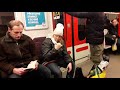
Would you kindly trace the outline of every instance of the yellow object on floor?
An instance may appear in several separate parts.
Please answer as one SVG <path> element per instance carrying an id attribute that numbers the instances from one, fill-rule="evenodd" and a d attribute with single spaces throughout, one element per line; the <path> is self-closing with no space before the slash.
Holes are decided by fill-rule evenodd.
<path id="1" fill-rule="evenodd" d="M 93 76 L 90 78 L 106 78 L 106 71 L 104 70 L 103 72 L 98 75 Z"/>

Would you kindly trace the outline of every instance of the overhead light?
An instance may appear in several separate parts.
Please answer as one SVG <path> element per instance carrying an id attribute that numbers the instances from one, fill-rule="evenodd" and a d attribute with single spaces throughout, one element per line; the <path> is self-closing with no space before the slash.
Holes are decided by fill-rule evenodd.
<path id="1" fill-rule="evenodd" d="M 120 13 L 116 12 L 103 12 L 106 14 L 120 14 Z"/>

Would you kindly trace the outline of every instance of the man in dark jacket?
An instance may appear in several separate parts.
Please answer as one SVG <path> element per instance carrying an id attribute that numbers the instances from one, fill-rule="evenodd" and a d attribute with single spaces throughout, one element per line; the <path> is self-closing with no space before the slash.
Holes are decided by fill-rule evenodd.
<path id="1" fill-rule="evenodd" d="M 111 23 L 111 24 L 108 29 L 109 30 L 109 34 L 113 37 L 110 39 L 114 40 L 114 42 L 110 44 L 113 45 L 114 44 L 117 39 L 117 49 L 118 47 L 116 54 L 117 52 L 120 53 L 120 47 L 119 49 L 120 45 L 120 38 L 118 34 L 118 26 L 119 22 L 117 18 L 116 18 L 112 20 Z"/>
<path id="2" fill-rule="evenodd" d="M 67 77 L 68 76 L 70 78 L 72 78 L 74 73 L 74 69 L 75 67 L 74 62 L 70 56 L 67 52 L 66 47 L 62 38 L 63 34 L 63 30 L 64 26 L 60 23 L 59 22 L 56 26 L 55 30 L 54 30 L 53 34 L 49 35 L 46 38 L 43 42 L 42 45 L 42 51 L 46 66 L 51 70 L 51 73 L 53 73 L 55 78 L 62 78 L 62 72 L 60 70 L 60 67 L 67 67 L 68 69 Z M 59 67 L 57 66 L 61 66 Z"/>
<path id="3" fill-rule="evenodd" d="M 42 65 L 41 65 L 37 62 L 38 58 L 35 54 L 35 46 L 33 40 L 28 36 L 24 34 L 22 34 L 24 27 L 23 23 L 17 20 L 11 20 L 8 24 L 8 31 L 5 36 L 0 39 L 0 63 L 1 77 L 4 78 L 26 78 L 31 77 L 46 78 L 50 78 L 51 74 L 50 70 L 46 67 Z"/>
<path id="4" fill-rule="evenodd" d="M 65 12 L 73 16 L 80 18 L 87 18 L 86 25 L 86 34 L 85 32 L 86 36 L 86 42 L 90 44 L 91 55 L 91 59 L 92 61 L 95 65 L 99 65 L 100 63 L 103 59 L 102 55 L 103 53 L 104 48 L 103 45 L 104 38 L 104 34 L 103 29 L 104 31 L 104 25 L 105 21 L 104 20 L 105 16 L 104 12 Z"/>

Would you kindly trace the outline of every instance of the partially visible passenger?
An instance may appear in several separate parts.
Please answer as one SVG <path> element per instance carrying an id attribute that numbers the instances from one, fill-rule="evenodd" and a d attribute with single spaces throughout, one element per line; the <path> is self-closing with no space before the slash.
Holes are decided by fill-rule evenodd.
<path id="1" fill-rule="evenodd" d="M 111 35 L 109 34 L 109 30 L 108 30 L 110 25 L 111 25 L 110 21 L 106 15 L 105 16 L 104 20 L 105 18 L 104 29 L 105 40 L 104 45 L 105 45 L 103 53 L 103 60 L 109 62 L 109 57 L 110 59 L 109 52 L 111 51 L 110 48 L 111 48 L 110 45 L 111 47 L 110 43 L 114 40 L 111 39 Z M 113 41 L 113 43 L 114 43 L 114 42 Z"/>
<path id="2" fill-rule="evenodd" d="M 56 26 L 55 30 L 54 30 L 53 34 L 50 35 L 50 33 L 43 42 L 42 45 L 42 51 L 44 59 L 46 66 L 51 70 L 51 74 L 52 72 L 55 78 L 62 78 L 62 73 L 60 69 L 60 67 L 63 67 L 68 68 L 68 72 L 66 77 L 69 78 L 73 78 L 74 71 L 75 65 L 74 61 L 72 59 L 68 53 L 67 52 L 65 44 L 63 40 L 63 31 L 64 27 L 63 24 L 59 23 Z"/>
<path id="3" fill-rule="evenodd" d="M 37 62 L 38 58 L 35 54 L 35 46 L 33 40 L 28 36 L 22 33 L 24 29 L 24 26 L 22 22 L 17 20 L 11 20 L 8 24 L 8 30 L 5 36 L 0 39 L 0 63 L 1 77 L 4 78 L 49 78 L 51 77 L 51 73 L 49 69 L 46 67 L 42 65 Z M 33 69 L 26 69 L 28 65 Z M 34 64 L 34 69 L 33 67 Z"/>
<path id="4" fill-rule="evenodd" d="M 117 38 L 117 49 L 118 47 L 117 52 L 120 52 L 120 47 L 119 49 L 120 45 L 120 38 L 118 34 L 118 28 L 119 22 L 117 18 L 113 19 L 111 22 L 111 26 L 109 28 L 109 32 L 112 36 L 113 38 L 111 39 L 116 40 Z"/>
<path id="5" fill-rule="evenodd" d="M 118 20 L 117 19 L 113 19 L 111 22 L 111 24 L 109 28 L 109 35 L 110 33 L 113 37 L 113 39 L 118 38 L 119 38 L 118 33 Z"/>
<path id="6" fill-rule="evenodd" d="M 115 42 L 115 40 L 114 40 L 111 28 L 112 24 L 110 20 L 106 17 L 105 22 L 104 30 L 105 29 L 109 30 L 108 31 L 106 35 L 105 36 L 105 40 L 106 42 L 105 41 L 106 45 L 110 45 L 112 46 Z"/>
<path id="7" fill-rule="evenodd" d="M 103 44 L 104 38 L 104 32 L 103 34 L 104 28 L 105 16 L 104 12 L 66 12 L 66 13 L 79 18 L 85 18 L 87 19 L 86 24 L 86 34 L 85 32 L 86 38 L 86 43 L 89 43 L 90 47 L 91 56 L 90 58 L 92 62 L 93 62 L 95 66 L 100 64 L 100 63 L 103 59 L 102 55 L 103 53 L 104 48 Z"/>
<path id="8" fill-rule="evenodd" d="M 117 51 L 114 53 L 116 53 L 120 52 L 120 47 L 119 49 L 120 45 L 120 38 L 118 34 L 118 28 L 119 22 L 117 18 L 116 18 L 112 20 L 111 21 L 111 22 L 109 26 L 108 27 L 108 33 L 105 37 L 107 38 L 105 38 L 106 42 L 107 45 L 111 45 L 112 46 L 115 42 L 117 39 Z"/>
<path id="9" fill-rule="evenodd" d="M 87 19 L 86 24 L 86 33 L 85 31 L 86 39 L 86 43 L 89 43 L 90 47 L 90 50 L 91 54 L 90 59 L 93 63 L 94 64 L 90 71 L 91 71 L 98 66 L 101 70 L 105 70 L 102 68 L 105 68 L 108 64 L 107 60 L 106 62 L 105 60 L 105 64 L 101 62 L 104 62 L 103 52 L 104 50 L 104 44 L 103 46 L 104 38 L 104 26 L 105 22 L 109 22 L 105 20 L 106 16 L 105 18 L 105 13 L 103 12 L 66 12 L 66 13 L 76 17 L 79 18 L 85 18 Z"/>

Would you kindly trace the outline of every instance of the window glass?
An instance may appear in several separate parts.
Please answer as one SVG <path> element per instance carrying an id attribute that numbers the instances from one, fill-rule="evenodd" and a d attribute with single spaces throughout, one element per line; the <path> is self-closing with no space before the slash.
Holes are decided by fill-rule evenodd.
<path id="1" fill-rule="evenodd" d="M 78 18 L 78 36 L 79 40 L 84 40 L 85 38 L 85 30 L 86 22 L 86 18 Z"/>
<path id="2" fill-rule="evenodd" d="M 0 12 L 0 37 L 4 36 L 6 34 L 7 30 L 7 24 L 9 21 L 14 19 L 14 12 Z"/>

